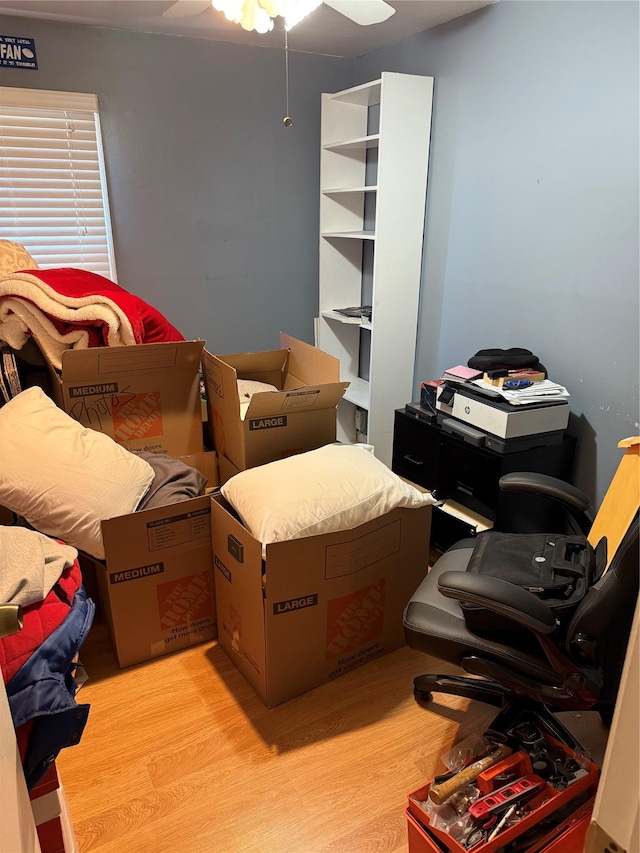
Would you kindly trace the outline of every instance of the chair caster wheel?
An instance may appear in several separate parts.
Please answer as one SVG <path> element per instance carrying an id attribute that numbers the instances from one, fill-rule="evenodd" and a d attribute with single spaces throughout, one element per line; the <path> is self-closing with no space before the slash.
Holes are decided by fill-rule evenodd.
<path id="1" fill-rule="evenodd" d="M 421 707 L 426 708 L 433 699 L 433 694 L 428 691 L 418 689 L 414 689 L 414 697 L 417 704 Z"/>

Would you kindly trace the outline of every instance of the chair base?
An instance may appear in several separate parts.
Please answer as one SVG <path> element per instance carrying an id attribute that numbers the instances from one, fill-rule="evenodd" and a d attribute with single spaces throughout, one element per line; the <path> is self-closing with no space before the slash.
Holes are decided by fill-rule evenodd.
<path id="1" fill-rule="evenodd" d="M 435 674 L 426 674 L 414 678 L 414 696 L 419 706 L 427 709 L 433 698 L 433 692 L 459 696 L 501 709 L 484 734 L 492 741 L 507 742 L 509 735 L 522 721 L 532 722 L 550 736 L 561 742 L 574 751 L 584 753 L 584 748 L 568 729 L 562 724 L 548 707 L 523 698 L 498 683 L 487 680 Z"/>

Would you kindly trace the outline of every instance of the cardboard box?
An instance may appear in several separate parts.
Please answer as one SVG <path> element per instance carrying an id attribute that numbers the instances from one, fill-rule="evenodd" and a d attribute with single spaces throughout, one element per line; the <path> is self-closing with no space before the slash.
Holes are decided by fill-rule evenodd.
<path id="1" fill-rule="evenodd" d="M 281 333 L 281 349 L 277 350 L 214 356 L 204 349 L 202 361 L 208 408 L 208 422 L 211 439 L 219 456 L 226 456 L 240 471 L 331 443 L 336 439 L 337 407 L 349 383 L 339 381 L 339 360 L 314 347 Z M 256 394 L 251 399 L 244 420 L 240 417 L 240 402 L 237 385 L 237 379 L 250 379 L 271 384 L 281 390 Z"/>
<path id="2" fill-rule="evenodd" d="M 104 433 L 126 448 L 167 454 L 178 457 L 203 451 L 202 409 L 199 378 L 200 360 L 205 341 L 183 341 L 179 342 L 69 350 L 62 354 L 62 374 L 50 369 L 53 398 L 60 407 L 83 425 Z"/>
<path id="3" fill-rule="evenodd" d="M 219 480 L 221 486 L 234 476 L 239 473 L 241 469 L 234 465 L 227 457 L 220 455 L 218 459 Z"/>
<path id="4" fill-rule="evenodd" d="M 405 644 L 402 616 L 403 608 L 427 572 L 431 506 L 397 510 L 348 531 L 287 541 L 266 546 L 264 561 L 261 544 L 243 527 L 221 495 L 212 496 L 212 535 L 214 552 L 216 603 L 219 643 L 269 708 L 326 682 Z"/>
<path id="5" fill-rule="evenodd" d="M 162 507 L 137 512 L 102 522 L 102 528 L 106 559 L 104 563 L 96 562 L 96 578 L 102 609 L 109 627 L 120 668 L 172 652 L 217 637 L 211 535 L 211 496 L 205 495 Z M 215 453 L 203 453 L 191 463 L 209 478 L 209 486 L 216 485 L 212 482 Z"/>

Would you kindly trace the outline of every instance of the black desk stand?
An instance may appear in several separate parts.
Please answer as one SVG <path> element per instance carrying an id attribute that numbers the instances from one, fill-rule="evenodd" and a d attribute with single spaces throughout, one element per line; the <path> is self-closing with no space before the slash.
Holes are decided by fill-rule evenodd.
<path id="1" fill-rule="evenodd" d="M 397 474 L 434 493 L 438 499 L 452 500 L 485 519 L 496 529 L 524 532 L 543 532 L 557 530 L 562 523 L 561 512 L 549 502 L 535 496 L 500 492 L 498 481 L 504 474 L 520 471 L 542 473 L 571 482 L 576 439 L 565 433 L 553 443 L 547 443 L 544 435 L 532 438 L 530 449 L 504 453 L 471 444 L 462 437 L 447 432 L 437 423 L 432 423 L 404 410 L 396 410 L 395 416 L 392 469 Z M 432 523 L 431 545 L 441 552 L 464 536 L 475 535 L 475 526 L 434 507 Z"/>

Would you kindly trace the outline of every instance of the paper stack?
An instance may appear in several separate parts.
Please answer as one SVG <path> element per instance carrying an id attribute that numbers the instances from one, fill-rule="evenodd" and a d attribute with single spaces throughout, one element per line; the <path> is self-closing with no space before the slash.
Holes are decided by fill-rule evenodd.
<path id="1" fill-rule="evenodd" d="M 482 379 L 473 380 L 472 384 L 484 389 L 489 388 L 513 405 L 522 405 L 566 400 L 571 396 L 565 387 L 548 379 L 535 382 L 526 388 L 515 390 L 506 390 L 490 385 Z"/>

